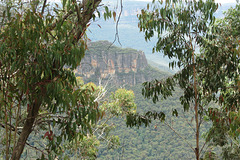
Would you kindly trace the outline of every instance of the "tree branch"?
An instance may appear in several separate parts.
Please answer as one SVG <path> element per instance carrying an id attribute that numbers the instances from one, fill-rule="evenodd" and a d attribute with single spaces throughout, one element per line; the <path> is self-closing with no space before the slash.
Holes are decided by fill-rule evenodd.
<path id="1" fill-rule="evenodd" d="M 41 14 L 43 17 L 45 6 L 46 8 L 46 4 L 47 0 L 44 0 L 43 6 L 42 9 Z"/>
<path id="2" fill-rule="evenodd" d="M 184 140 L 191 149 L 195 152 L 195 150 L 189 142 L 182 136 L 171 126 L 166 122 L 165 123 L 173 132 L 174 130 L 174 134 L 175 132 L 177 136 Z"/>

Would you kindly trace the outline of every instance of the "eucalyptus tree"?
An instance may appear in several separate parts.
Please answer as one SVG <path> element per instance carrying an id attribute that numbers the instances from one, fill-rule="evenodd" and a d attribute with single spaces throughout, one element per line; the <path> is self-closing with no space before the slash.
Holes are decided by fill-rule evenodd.
<path id="1" fill-rule="evenodd" d="M 99 102 L 99 113 L 101 113 L 97 115 L 97 123 L 89 123 L 89 129 L 92 131 L 84 135 L 82 135 L 82 139 L 78 140 L 79 141 L 73 143 L 69 141 L 62 142 L 59 148 L 63 152 L 60 158 L 89 159 L 96 159 L 98 155 L 98 150 L 101 144 L 105 144 L 106 149 L 114 149 L 120 147 L 119 137 L 112 134 L 112 130 L 116 129 L 116 125 L 112 123 L 111 124 L 107 123 L 112 119 L 120 116 L 123 120 L 126 115 L 135 112 L 136 108 L 136 104 L 134 102 L 135 97 L 133 91 L 124 89 L 118 89 L 107 98 L 104 98 L 107 90 L 106 89 L 107 85 L 103 86 L 97 86 L 91 82 L 87 84 L 83 84 L 81 80 L 79 82 L 79 77 L 77 77 L 78 83 L 82 88 L 88 88 L 92 90 L 92 94 L 96 97 L 95 101 Z M 52 133 L 46 132 L 44 136 L 48 139 L 52 139 L 55 137 L 49 134 Z M 57 129 L 59 127 L 54 127 Z M 81 136 L 79 133 L 78 136 Z"/>
<path id="2" fill-rule="evenodd" d="M 205 81 L 203 87 L 205 92 L 209 94 L 206 95 L 209 99 L 213 99 L 218 103 L 220 107 L 216 108 L 210 108 L 208 111 L 208 115 L 213 124 L 206 137 L 207 142 L 212 146 L 220 146 L 222 149 L 222 158 L 227 159 L 240 159 L 240 141 L 239 137 L 240 133 L 240 121 L 239 101 L 240 95 L 239 66 L 240 62 L 239 58 L 240 54 L 240 30 L 239 26 L 240 22 L 239 15 L 240 17 L 240 6 L 239 1 L 234 8 L 230 8 L 224 13 L 225 17 L 216 21 L 214 28 L 209 35 L 211 39 L 204 41 L 202 51 L 202 56 L 198 57 L 197 63 L 199 63 L 199 71 L 201 71 L 200 77 Z M 210 151 L 209 154 L 213 154 Z"/>
<path id="3" fill-rule="evenodd" d="M 173 60 L 169 65 L 171 68 L 178 67 L 180 71 L 172 76 L 162 80 L 155 80 L 151 82 L 145 82 L 142 92 L 146 98 L 152 98 L 153 102 L 159 101 L 159 96 L 165 99 L 171 95 L 175 87 L 179 87 L 183 90 L 183 94 L 180 98 L 181 105 L 186 112 L 193 107 L 195 119 L 195 133 L 196 147 L 191 147 L 195 154 L 197 160 L 203 155 L 203 146 L 199 146 L 200 128 L 204 118 L 212 122 L 212 126 L 206 136 L 206 142 L 208 145 L 223 146 L 230 143 L 232 147 L 223 148 L 223 158 L 229 159 L 239 159 L 239 94 L 239 29 L 239 3 L 234 9 L 232 8 L 226 13 L 226 17 L 221 20 L 216 21 L 214 14 L 219 6 L 213 0 L 199 1 L 176 0 L 158 1 L 153 0 L 152 5 L 148 5 L 146 10 L 144 8 L 139 16 L 138 14 L 140 31 L 145 32 L 145 40 L 150 40 L 153 36 L 157 36 L 158 40 L 152 52 L 163 52 L 165 56 Z M 133 126 L 142 124 L 148 125 L 152 118 L 155 119 L 165 120 L 165 113 L 161 112 L 157 113 L 149 111 L 144 116 L 134 115 L 128 116 L 128 125 Z M 208 158 L 213 158 L 213 153 L 209 152 L 203 157 Z M 178 116 L 177 110 L 173 110 L 173 115 Z M 211 102 L 215 103 L 211 107 Z"/>
<path id="4" fill-rule="evenodd" d="M 1 13 L 0 40 L 0 120 L 1 127 L 5 130 L 1 134 L 1 148 L 5 145 L 4 158 L 9 159 L 11 154 L 11 159 L 15 160 L 20 158 L 26 145 L 40 152 L 44 155 L 49 155 L 49 159 L 54 158 L 54 155 L 61 155 L 62 151 L 61 147 L 61 143 L 67 141 L 72 143 L 76 142 L 91 132 L 91 124 L 96 123 L 101 112 L 98 107 L 98 102 L 94 93 L 94 88 L 84 87 L 83 85 L 77 86 L 76 79 L 73 71 L 79 64 L 84 55 L 87 45 L 85 32 L 89 25 L 100 13 L 98 9 L 101 7 L 101 0 L 85 0 L 81 1 L 71 0 L 62 0 L 60 4 L 53 4 L 46 0 L 42 1 L 38 0 L 32 1 L 10 1 L 1 1 L 5 6 L 6 9 Z M 41 135 L 47 139 L 47 146 L 42 147 L 47 150 L 42 150 L 36 147 L 34 142 L 29 143 L 29 135 L 41 131 L 47 131 Z M 104 17 L 111 17 L 111 12 L 105 7 Z M 54 127 L 60 130 L 54 134 Z"/>
<path id="5" fill-rule="evenodd" d="M 205 41 L 212 37 L 208 37 L 212 25 L 215 21 L 214 13 L 219 6 L 211 0 L 203 1 L 174 0 L 158 1 L 153 0 L 152 5 L 148 5 L 147 8 L 142 10 L 140 15 L 138 15 L 140 32 L 141 31 L 145 33 L 145 40 L 149 41 L 152 37 L 156 36 L 158 40 L 152 52 L 163 52 L 164 55 L 173 60 L 169 65 L 172 68 L 177 67 L 181 70 L 174 75 L 163 80 L 155 80 L 151 82 L 144 82 L 143 95 L 147 98 L 152 98 L 153 102 L 158 101 L 160 96 L 165 99 L 171 95 L 175 87 L 179 87 L 183 90 L 183 94 L 180 98 L 180 102 L 186 112 L 190 107 L 194 109 L 195 129 L 195 140 L 196 142 L 195 147 L 190 146 L 195 155 L 197 160 L 199 160 L 202 153 L 202 147 L 199 143 L 200 133 L 200 127 L 203 121 L 203 117 L 206 113 L 208 109 L 208 104 L 210 101 L 204 97 L 205 93 L 203 86 L 205 82 L 200 76 L 201 71 L 197 63 L 196 64 L 198 58 L 201 54 L 198 47 L 202 47 Z M 145 116 L 149 118 L 153 117 L 154 119 L 158 118 L 164 121 L 165 117 L 165 113 L 156 113 L 148 112 Z M 177 109 L 173 110 L 173 115 L 177 116 L 178 114 Z M 146 124 L 150 121 L 142 120 L 142 122 Z M 134 119 L 134 116 L 129 118 L 129 120 Z"/>

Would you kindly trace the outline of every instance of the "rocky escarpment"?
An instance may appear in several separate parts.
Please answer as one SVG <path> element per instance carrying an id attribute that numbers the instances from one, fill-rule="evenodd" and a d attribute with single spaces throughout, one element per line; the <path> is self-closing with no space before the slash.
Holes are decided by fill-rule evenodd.
<path id="1" fill-rule="evenodd" d="M 148 74 L 146 74 L 146 70 L 150 70 L 144 52 L 128 48 L 123 49 L 115 46 L 108 47 L 112 44 L 107 41 L 99 41 L 97 42 L 93 42 L 89 43 L 88 48 L 89 48 L 86 52 L 85 56 L 80 65 L 75 72 L 77 76 L 81 76 L 85 82 L 98 82 L 100 77 L 104 82 L 110 78 L 112 83 L 119 85 L 125 84 L 134 85 L 138 83 L 142 83 L 146 81 L 150 78 Z"/>

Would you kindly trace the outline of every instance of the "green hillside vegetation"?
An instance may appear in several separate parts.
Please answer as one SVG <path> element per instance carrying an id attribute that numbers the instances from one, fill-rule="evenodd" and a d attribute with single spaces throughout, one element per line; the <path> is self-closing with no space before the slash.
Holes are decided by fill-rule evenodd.
<path id="1" fill-rule="evenodd" d="M 146 159 L 150 159 L 154 160 L 159 159 L 182 159 L 188 157 L 191 159 L 195 156 L 190 151 L 190 149 L 185 141 L 176 135 L 173 130 L 163 123 L 159 121 L 153 121 L 149 128 L 143 126 L 139 128 L 136 127 L 130 128 L 126 126 L 126 122 L 120 117 L 108 121 L 109 126 L 110 125 L 114 124 L 115 129 L 109 133 L 119 137 L 120 146 L 116 146 L 116 148 L 110 149 L 107 147 L 109 142 L 101 142 L 98 154 L 97 159 Z M 167 123 L 171 124 L 173 128 L 183 136 L 193 145 L 194 141 L 193 142 L 192 130 L 188 123 L 191 123 L 191 118 L 188 113 L 181 112 L 178 117 L 170 118 L 172 117 L 171 113 L 173 109 L 181 110 L 181 106 L 179 100 L 178 100 L 182 93 L 180 89 L 176 90 L 171 98 L 167 100 L 163 100 L 154 104 L 151 100 L 145 99 L 142 95 L 142 84 L 138 84 L 134 86 L 125 85 L 124 87 L 127 89 L 133 90 L 135 95 L 135 101 L 137 105 L 137 112 L 143 114 L 149 111 L 154 111 L 158 112 L 163 111 L 167 116 Z M 110 54 L 115 53 L 124 53 L 133 54 L 138 52 L 137 50 L 117 47 L 113 45 L 109 48 L 112 42 L 104 41 L 92 42 L 87 52 L 91 54 L 97 54 L 107 52 Z M 149 65 L 143 69 L 139 70 L 137 74 L 143 74 L 146 79 L 162 79 L 172 75 L 173 71 L 149 60 Z M 137 73 L 132 71 L 128 73 L 118 72 L 114 73 L 121 79 L 129 75 L 133 75 Z M 99 74 L 96 74 L 84 82 L 97 82 Z M 112 88 L 108 91 L 108 95 L 117 89 L 115 85 L 110 83 L 108 88 Z"/>
<path id="2" fill-rule="evenodd" d="M 175 133 L 167 124 L 170 124 L 176 132 L 177 132 L 183 137 L 192 145 L 194 145 L 193 129 L 189 126 L 194 124 L 192 120 L 191 109 L 189 113 L 184 112 L 182 108 L 178 99 L 182 95 L 182 91 L 178 89 L 174 92 L 173 96 L 167 100 L 163 100 L 155 104 L 150 100 L 144 99 L 141 93 L 142 86 L 143 85 L 139 84 L 135 86 L 126 86 L 126 88 L 134 91 L 135 95 L 135 101 L 137 105 L 137 112 L 142 113 L 149 111 L 155 111 L 157 112 L 162 111 L 167 114 L 166 120 L 166 124 L 157 120 L 153 121 L 149 127 L 145 127 L 143 126 L 139 128 L 135 127 L 132 128 L 126 127 L 125 121 L 120 118 L 109 121 L 109 124 L 115 123 L 116 127 L 112 134 L 119 136 L 120 140 L 120 147 L 114 150 L 113 149 L 107 150 L 104 143 L 100 145 L 97 159 L 113 159 L 111 160 L 120 159 L 134 159 L 138 160 L 145 159 L 151 160 L 164 159 L 194 159 L 194 153 L 192 153 L 186 142 Z M 179 117 L 172 117 L 171 113 L 173 109 L 178 109 L 179 113 Z M 202 130 L 201 134 L 206 132 L 209 125 L 205 122 L 205 126 Z M 158 71 L 158 75 L 162 73 L 161 71 Z M 200 144 L 203 144 L 203 138 Z"/>
<path id="3" fill-rule="evenodd" d="M 147 80 L 147 77 L 151 79 L 162 78 L 164 78 L 171 75 L 173 73 L 166 71 L 168 70 L 162 70 L 160 67 L 160 69 L 158 68 L 159 66 L 148 65 L 145 69 L 138 71 L 141 73 L 143 73 Z"/>
<path id="4" fill-rule="evenodd" d="M 143 126 L 139 128 L 135 127 L 131 128 L 127 127 L 125 122 L 121 117 L 113 119 L 107 122 L 110 125 L 114 124 L 115 129 L 109 133 L 119 137 L 120 145 L 110 149 L 107 146 L 109 142 L 101 142 L 98 153 L 97 159 L 137 159 L 150 159 L 154 160 L 159 159 L 186 159 L 184 158 L 193 159 L 194 157 L 194 153 L 192 153 L 186 141 L 190 143 L 193 147 L 194 143 L 194 139 L 192 127 L 193 123 L 191 114 L 183 111 L 179 98 L 183 92 L 177 88 L 172 97 L 167 100 L 163 100 L 154 104 L 151 100 L 145 99 L 142 95 L 142 84 L 138 84 L 134 86 L 124 85 L 125 89 L 133 90 L 135 95 L 135 101 L 137 105 L 137 112 L 143 114 L 149 111 L 162 112 L 166 113 L 166 124 L 157 120 L 153 121 L 149 127 L 145 127 Z M 172 75 L 173 71 L 151 61 L 149 61 L 149 65 L 145 68 L 137 72 L 143 74 L 145 78 L 151 77 L 152 80 L 157 79 L 162 79 Z M 92 54 L 97 52 L 101 53 L 108 48 L 111 43 L 107 41 L 99 41 L 92 44 L 89 48 L 88 52 L 92 53 Z M 119 52 L 117 51 L 132 53 L 137 53 L 137 51 L 133 49 L 126 49 L 114 46 L 108 52 L 110 54 Z M 126 76 L 136 74 L 133 71 L 128 73 L 116 73 L 119 79 Z M 96 74 L 85 82 L 93 82 L 97 83 L 99 76 Z M 116 84 L 111 84 L 111 81 L 108 88 L 112 88 L 108 91 L 108 95 L 117 89 Z M 172 109 L 176 109 L 180 112 L 178 117 L 172 117 Z M 207 123 L 200 134 L 206 133 L 208 126 Z M 173 129 L 187 140 L 184 140 L 175 133 Z M 172 129 L 166 125 L 169 124 L 172 128 Z M 202 138 L 201 145 L 204 142 Z"/>
<path id="5" fill-rule="evenodd" d="M 149 59 L 147 59 L 149 65 L 153 67 L 158 69 L 159 70 L 163 71 L 164 72 L 171 73 L 172 74 L 176 72 L 176 70 L 173 70 L 168 67 L 164 66 L 161 64 L 155 62 Z"/>
<path id="6" fill-rule="evenodd" d="M 135 101 L 137 105 L 137 113 L 143 114 L 149 111 L 159 112 L 161 111 L 166 114 L 166 122 L 164 123 L 156 120 L 151 123 L 149 127 L 145 127 L 143 126 L 139 128 L 136 127 L 130 128 L 126 126 L 126 122 L 120 117 L 116 117 L 108 121 L 108 126 L 115 125 L 114 129 L 108 134 L 118 136 L 120 145 L 112 148 L 107 148 L 109 141 L 102 141 L 100 144 L 97 159 L 150 159 L 154 160 L 159 159 L 194 159 L 194 154 L 188 144 L 194 146 L 194 134 L 193 127 L 194 123 L 191 108 L 189 112 L 184 112 L 180 102 L 179 97 L 184 93 L 178 87 L 171 97 L 167 100 L 162 100 L 154 104 L 151 100 L 145 99 L 142 95 L 142 84 L 138 84 L 134 86 L 124 85 L 125 89 L 133 90 L 135 95 Z M 150 80 L 159 79 L 163 79 L 172 75 L 175 72 L 167 68 L 148 59 L 149 65 L 136 73 L 132 71 L 128 73 L 118 72 L 115 73 L 119 79 L 126 77 L 128 75 L 143 74 L 145 78 Z M 112 45 L 111 42 L 105 41 L 92 42 L 87 53 L 96 54 L 107 52 L 110 54 L 115 53 L 120 53 L 137 54 L 138 51 L 134 49 L 122 48 Z M 90 82 L 98 83 L 99 74 L 96 73 L 95 75 L 85 81 L 85 83 Z M 108 91 L 108 95 L 117 89 L 116 85 L 110 82 L 108 88 L 112 88 Z M 204 126 L 201 131 L 203 137 L 206 132 L 210 125 L 205 122 Z M 179 113 L 178 117 L 172 117 L 172 110 L 177 109 Z M 203 145 L 204 141 L 202 136 L 200 143 Z"/>

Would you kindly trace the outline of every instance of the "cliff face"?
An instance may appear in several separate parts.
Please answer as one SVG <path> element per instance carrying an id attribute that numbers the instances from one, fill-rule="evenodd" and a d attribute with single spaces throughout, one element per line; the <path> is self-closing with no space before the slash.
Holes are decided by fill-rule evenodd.
<path id="1" fill-rule="evenodd" d="M 93 42 L 88 45 L 90 49 L 86 53 L 84 58 L 81 62 L 81 64 L 76 70 L 76 75 L 82 77 L 85 82 L 91 82 L 89 81 L 98 82 L 99 78 L 100 78 L 104 81 L 112 77 L 112 81 L 114 81 L 114 84 L 120 85 L 125 84 L 135 85 L 135 84 L 143 82 L 150 79 L 143 74 L 143 70 L 148 67 L 147 60 L 143 52 L 128 48 L 124 49 L 115 46 L 111 46 L 108 50 L 108 48 L 112 43 L 105 41 L 99 41 L 97 42 Z"/>

